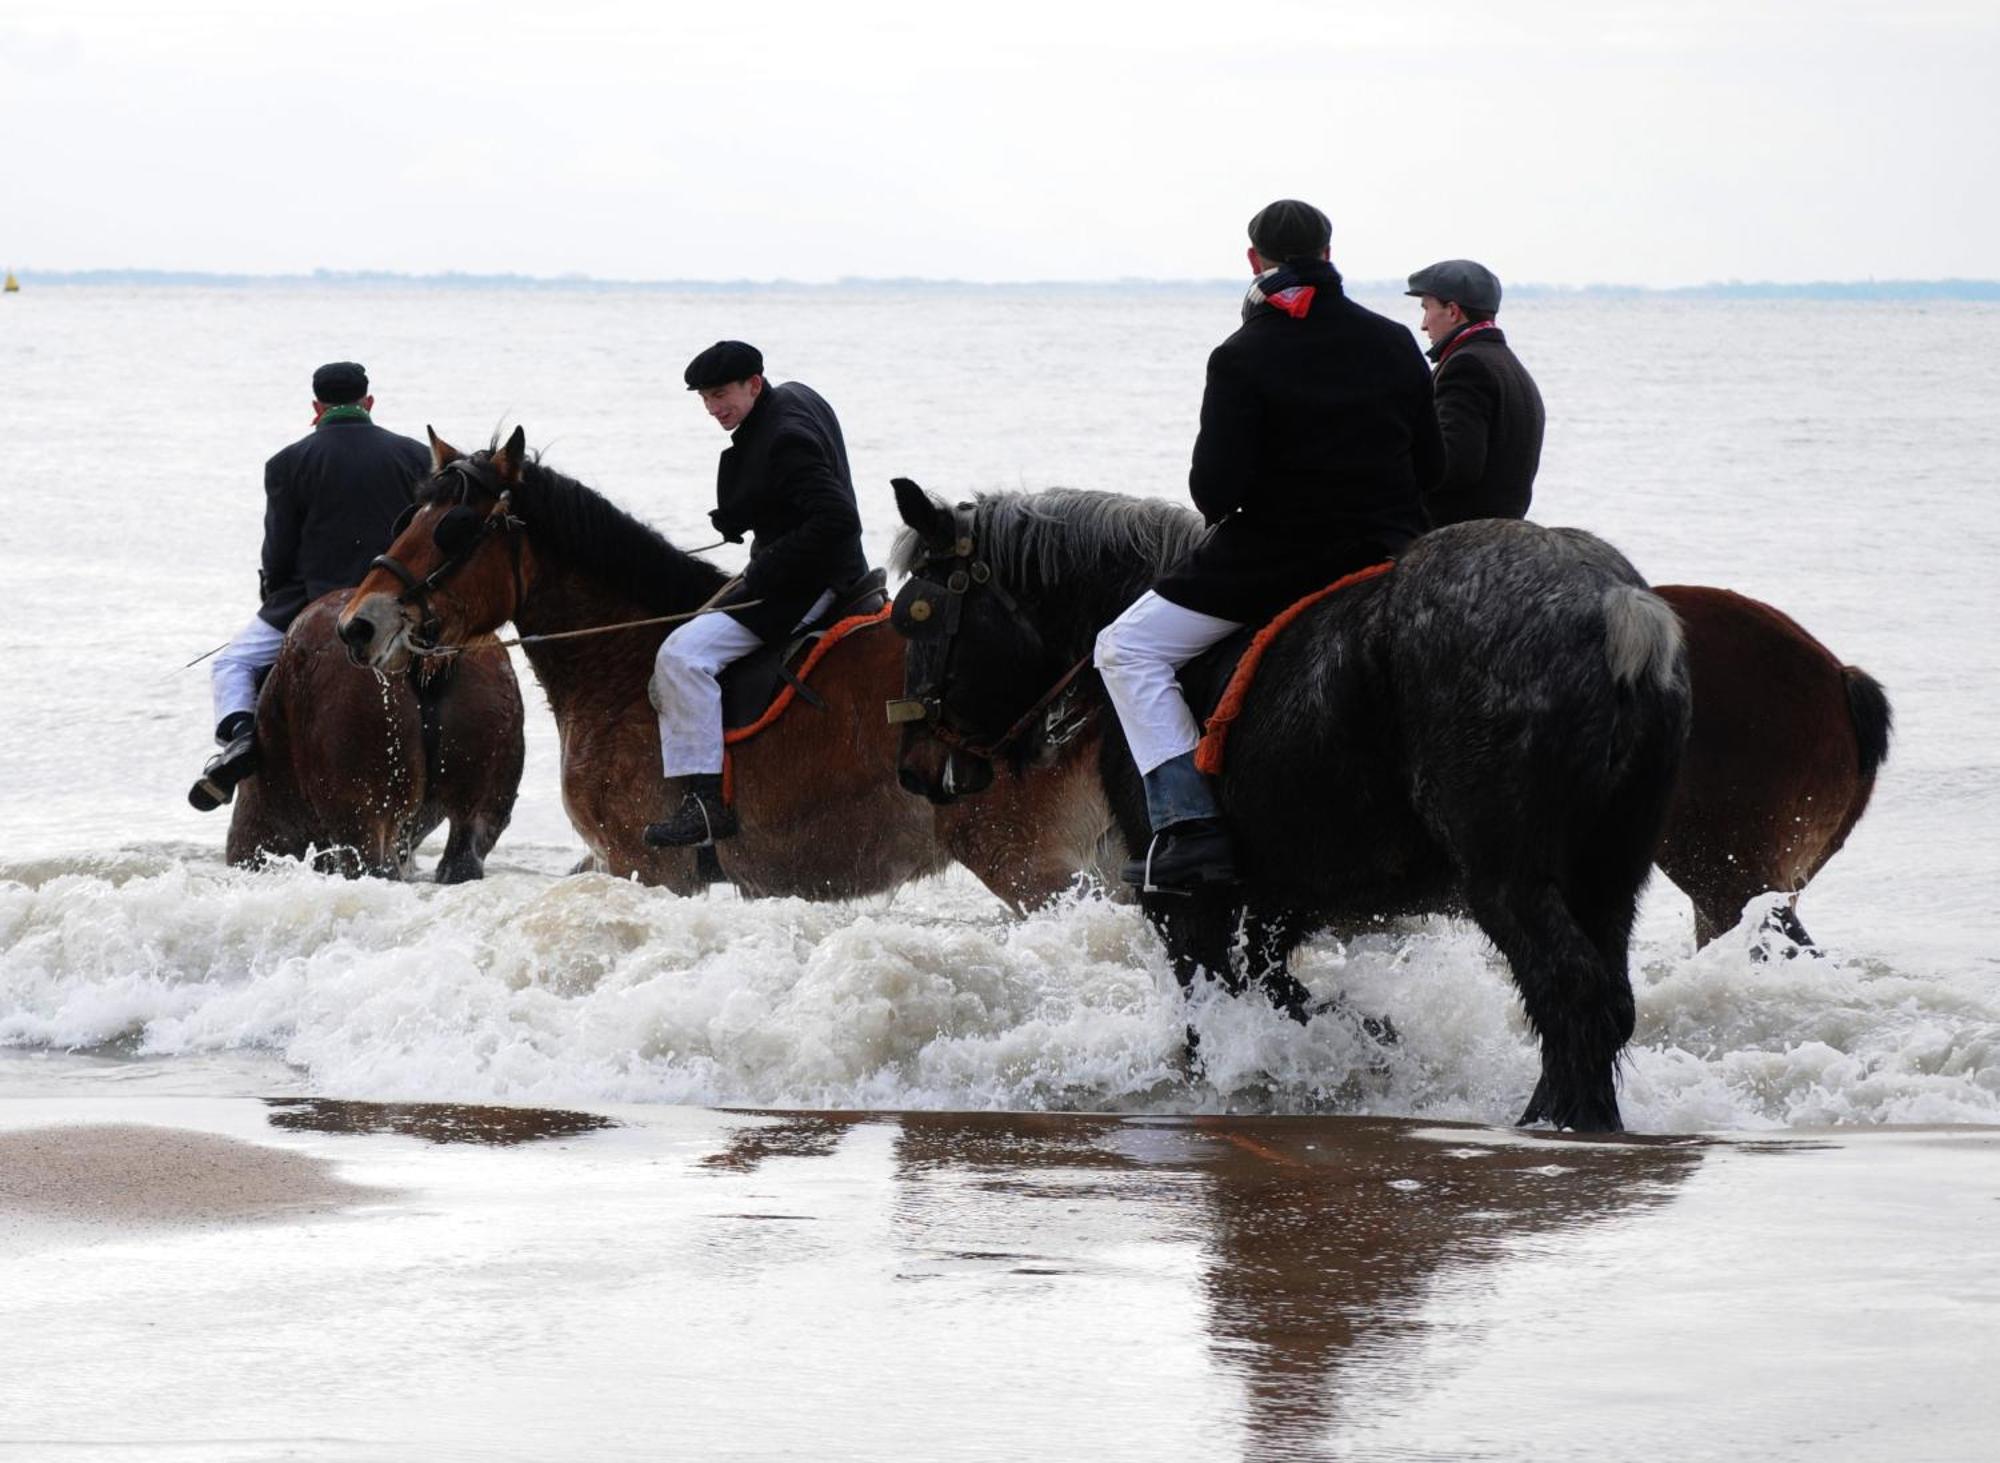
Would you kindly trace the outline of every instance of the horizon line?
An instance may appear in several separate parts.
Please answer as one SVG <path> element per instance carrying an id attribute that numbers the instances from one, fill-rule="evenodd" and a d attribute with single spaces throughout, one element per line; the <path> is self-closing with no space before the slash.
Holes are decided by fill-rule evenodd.
<path id="1" fill-rule="evenodd" d="M 1110 289 L 1141 290 L 1241 290 L 1245 281 L 1234 277 L 1139 277 L 989 280 L 917 276 L 843 276 L 826 282 L 776 277 L 630 279 L 592 276 L 581 272 L 541 275 L 517 272 L 423 271 L 373 269 L 260 272 L 117 267 L 74 270 L 11 269 L 14 277 L 60 287 L 112 283 L 166 286 L 427 285 L 463 288 L 620 289 L 715 292 L 776 289 L 804 292 L 879 289 L 935 289 L 1004 291 Z M 1513 295 L 1698 295 L 1755 293 L 1764 295 L 1861 294 L 2000 299 L 2000 279 L 1952 277 L 1829 279 L 1797 282 L 1735 279 L 1676 285 L 1652 285 L 1607 281 L 1581 283 L 1530 281 L 1506 286 Z M 1348 279 L 1350 289 L 1403 291 L 1404 280 Z"/>

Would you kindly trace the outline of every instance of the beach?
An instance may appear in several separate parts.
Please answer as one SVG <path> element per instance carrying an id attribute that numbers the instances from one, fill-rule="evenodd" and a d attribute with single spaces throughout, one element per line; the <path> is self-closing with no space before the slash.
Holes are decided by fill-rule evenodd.
<path id="1" fill-rule="evenodd" d="M 730 1111 L 626 1106 L 588 1113 L 287 1099 L 14 1099 L 0 1103 L 0 1248 L 9 1282 L 0 1305 L 0 1456 L 232 1459 L 936 1457 L 1555 1459 L 1600 1457 L 1977 1459 L 1991 1444 L 1986 1363 L 2000 1337 L 1993 1276 L 2000 1273 L 2000 1134 L 1977 1129 L 1796 1132 L 1758 1139 L 1587 1140 L 1388 1119 Z"/>

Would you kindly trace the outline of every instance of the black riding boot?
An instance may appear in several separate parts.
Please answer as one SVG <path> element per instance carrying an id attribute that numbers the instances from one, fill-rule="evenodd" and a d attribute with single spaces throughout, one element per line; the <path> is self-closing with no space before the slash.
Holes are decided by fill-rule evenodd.
<path id="1" fill-rule="evenodd" d="M 733 808 L 724 803 L 721 774 L 697 774 L 686 778 L 687 789 L 681 803 L 665 821 L 647 824 L 643 834 L 644 842 L 651 846 L 683 847 L 708 845 L 738 832 L 738 820 Z"/>
<path id="2" fill-rule="evenodd" d="M 1145 856 L 1123 865 L 1121 879 L 1140 888 L 1141 892 L 1190 892 L 1202 888 L 1237 883 L 1232 844 L 1226 829 L 1218 819 L 1205 818 L 1175 823 L 1153 836 Z"/>
<path id="3" fill-rule="evenodd" d="M 202 775 L 188 792 L 189 803 L 198 811 L 210 811 L 231 801 L 235 786 L 257 770 L 258 762 L 254 714 L 247 712 L 235 712 L 218 725 L 216 736 L 223 748 L 206 762 Z"/>
<path id="4" fill-rule="evenodd" d="M 1237 883 L 1231 840 L 1221 820 L 1211 783 L 1197 767 L 1191 750 L 1169 759 L 1143 775 L 1149 823 L 1155 832 L 1143 857 L 1124 864 L 1120 879 L 1147 892 L 1189 893 L 1199 888 Z"/>

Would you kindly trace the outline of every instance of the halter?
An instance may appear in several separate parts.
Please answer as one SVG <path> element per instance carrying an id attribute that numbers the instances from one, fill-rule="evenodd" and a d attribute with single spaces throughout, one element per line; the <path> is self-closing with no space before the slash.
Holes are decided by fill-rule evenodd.
<path id="1" fill-rule="evenodd" d="M 387 551 L 371 560 L 371 567 L 386 570 L 405 586 L 397 601 L 400 605 L 416 605 L 421 618 L 413 643 L 418 650 L 435 649 L 442 622 L 430 606 L 429 595 L 471 561 L 487 538 L 497 531 L 506 534 L 511 552 L 515 596 L 512 611 L 517 614 L 525 595 L 520 539 L 515 531 L 524 527 L 523 520 L 510 514 L 511 491 L 501 486 L 498 477 L 470 459 L 460 457 L 438 471 L 436 477 L 457 476 L 456 506 L 437 527 L 441 532 L 457 512 L 472 513 L 466 501 L 474 486 L 496 498 L 495 507 L 481 519 L 479 526 L 445 557 L 430 574 L 421 578 Z M 408 523 L 399 519 L 395 536 L 399 540 Z M 447 492 L 439 490 L 432 501 L 444 502 Z M 406 518 L 414 518 L 415 504 L 406 511 Z"/>
<path id="2" fill-rule="evenodd" d="M 975 504 L 962 502 L 954 507 L 955 539 L 949 554 L 927 554 L 896 599 L 892 619 L 897 629 L 912 641 L 944 640 L 944 650 L 931 681 L 912 685 L 906 672 L 905 696 L 886 702 L 886 717 L 892 725 L 924 724 L 929 735 L 949 748 L 986 761 L 995 760 L 1040 725 L 1039 748 L 1050 753 L 1069 743 L 1091 723 L 1095 708 L 1082 704 L 1080 691 L 1092 658 L 1087 654 L 1074 664 L 999 737 L 980 743 L 946 722 L 943 704 L 954 680 L 965 598 L 975 584 L 987 588 L 1039 654 L 1044 648 L 1042 636 L 1014 596 L 993 575 L 990 565 L 977 554 Z M 934 577 L 940 564 L 947 566 L 942 578 Z"/>

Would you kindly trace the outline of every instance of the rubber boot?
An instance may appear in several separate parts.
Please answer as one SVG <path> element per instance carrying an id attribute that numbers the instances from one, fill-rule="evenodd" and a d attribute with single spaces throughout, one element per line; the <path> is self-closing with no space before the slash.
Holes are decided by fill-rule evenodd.
<path id="1" fill-rule="evenodd" d="M 697 774 L 686 778 L 687 789 L 681 803 L 666 820 L 646 825 L 643 834 L 644 843 L 656 847 L 690 847 L 705 846 L 734 835 L 738 830 L 738 820 L 733 808 L 724 803 L 721 774 Z"/>

